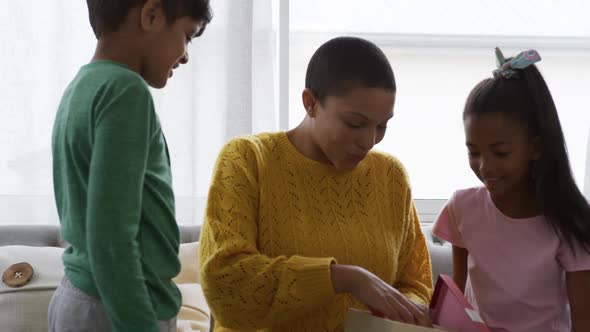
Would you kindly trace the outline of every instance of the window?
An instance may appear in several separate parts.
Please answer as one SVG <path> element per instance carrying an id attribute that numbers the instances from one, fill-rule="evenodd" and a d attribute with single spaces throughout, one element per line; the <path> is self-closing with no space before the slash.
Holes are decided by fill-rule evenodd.
<path id="1" fill-rule="evenodd" d="M 289 120 L 292 128 L 305 116 L 300 99 L 307 63 L 317 47 L 330 38 L 340 35 L 352 35 L 368 39 L 380 46 L 389 58 L 395 73 L 398 90 L 394 117 L 390 124 L 385 138 L 376 148 L 394 154 L 404 163 L 410 174 L 415 199 L 446 199 L 457 189 L 481 184 L 468 167 L 461 115 L 467 95 L 476 83 L 489 76 L 495 67 L 493 48 L 498 45 L 507 56 L 529 48 L 536 48 L 544 58 L 539 66 L 551 90 L 557 106 L 568 146 L 573 171 L 578 184 L 582 189 L 586 164 L 586 143 L 590 126 L 590 107 L 586 96 L 590 81 L 590 23 L 583 13 L 590 13 L 590 3 L 583 1 L 570 1 L 558 2 L 546 0 L 532 2 L 498 1 L 398 1 L 376 0 L 359 1 L 347 0 L 299 0 L 290 2 L 290 74 Z"/>
<path id="2" fill-rule="evenodd" d="M 317 47 L 330 38 L 340 35 L 354 35 L 372 40 L 382 48 L 392 62 L 398 85 L 396 112 L 385 139 L 377 148 L 392 153 L 402 160 L 409 172 L 421 214 L 433 215 L 454 189 L 479 184 L 467 166 L 461 118 L 463 104 L 470 89 L 494 69 L 493 47 L 501 46 L 507 55 L 528 48 L 537 48 L 544 58 L 540 66 L 555 98 L 568 144 L 574 174 L 581 188 L 590 162 L 587 144 L 590 120 L 590 110 L 585 96 L 590 85 L 590 22 L 586 18 L 590 5 L 586 0 L 551 1 L 465 0 L 443 1 L 428 0 L 406 1 L 372 0 L 259 0 L 255 1 L 211 0 L 215 16 L 203 37 L 191 44 L 191 62 L 176 74 L 165 91 L 154 91 L 155 102 L 170 146 L 179 223 L 201 223 L 212 170 L 219 150 L 227 138 L 237 134 L 291 128 L 298 124 L 304 114 L 300 101 L 307 62 Z M 88 61 L 94 49 L 94 37 L 88 22 L 86 4 L 82 1 L 23 1 L 5 2 L 0 13 L 0 39 L 5 43 L 0 51 L 0 201 L 0 223 L 58 223 L 53 196 L 50 142 L 54 116 L 61 94 L 80 66 Z M 590 173 L 586 178 L 586 190 L 590 194 Z"/>

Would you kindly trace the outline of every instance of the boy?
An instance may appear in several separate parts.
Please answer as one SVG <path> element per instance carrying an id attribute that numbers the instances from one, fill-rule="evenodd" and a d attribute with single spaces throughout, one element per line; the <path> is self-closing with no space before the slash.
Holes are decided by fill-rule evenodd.
<path id="1" fill-rule="evenodd" d="M 55 121 L 52 140 L 54 189 L 63 238 L 71 245 L 64 251 L 65 278 L 55 293 L 49 306 L 49 331 L 175 331 L 175 319 L 181 304 L 181 294 L 171 279 L 179 273 L 180 265 L 178 260 L 179 232 L 175 217 L 169 154 L 148 87 L 163 88 L 174 69 L 188 61 L 187 44 L 201 34 L 212 18 L 208 0 L 87 0 L 90 23 L 98 40 L 94 57 L 90 63 L 82 67 L 63 95 Z"/>

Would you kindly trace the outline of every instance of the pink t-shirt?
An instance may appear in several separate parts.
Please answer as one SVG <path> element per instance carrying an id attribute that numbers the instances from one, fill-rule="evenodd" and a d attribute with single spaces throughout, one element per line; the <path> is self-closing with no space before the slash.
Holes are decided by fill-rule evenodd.
<path id="1" fill-rule="evenodd" d="M 468 274 L 465 294 L 468 301 L 475 307 L 491 330 L 495 332 L 542 332 L 546 331 L 569 332 L 571 324 L 565 277 L 566 271 L 575 271 L 590 270 L 590 255 L 581 249 L 577 249 L 575 258 L 566 242 L 561 240 L 543 216 L 524 219 L 513 219 L 506 216 L 496 208 L 487 190 L 483 187 L 456 191 L 439 215 L 433 230 L 435 235 L 450 242 L 456 246 L 466 248 L 468 252 Z"/>

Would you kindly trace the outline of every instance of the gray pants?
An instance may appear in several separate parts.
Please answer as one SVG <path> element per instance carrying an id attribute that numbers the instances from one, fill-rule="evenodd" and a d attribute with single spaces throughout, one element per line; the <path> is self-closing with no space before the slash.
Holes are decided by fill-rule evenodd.
<path id="1" fill-rule="evenodd" d="M 111 331 L 111 324 L 104 310 L 102 303 L 97 299 L 85 293 L 76 287 L 65 277 L 51 299 L 48 310 L 48 324 L 49 332 L 107 332 Z M 159 321 L 160 332 L 176 332 L 176 318 L 165 321 Z"/>

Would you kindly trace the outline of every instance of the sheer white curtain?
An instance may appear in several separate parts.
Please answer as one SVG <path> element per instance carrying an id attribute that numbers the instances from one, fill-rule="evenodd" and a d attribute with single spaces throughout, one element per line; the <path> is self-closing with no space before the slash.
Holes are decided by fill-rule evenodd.
<path id="1" fill-rule="evenodd" d="M 177 205 L 177 216 L 180 223 L 201 223 L 205 200 L 213 167 L 220 148 L 231 137 L 252 132 L 277 130 L 278 126 L 278 114 L 275 107 L 276 54 L 272 0 L 211 0 L 214 16 L 204 35 L 190 44 L 190 62 L 178 70 L 165 89 L 153 91 L 157 111 L 170 148 Z M 88 22 L 85 1 L 57 0 L 53 1 L 21 0 L 3 3 L 0 13 L 0 93 L 0 223 L 58 223 L 53 200 L 51 154 L 51 133 L 54 117 L 61 94 L 80 66 L 88 62 L 93 54 L 95 40 Z"/>

